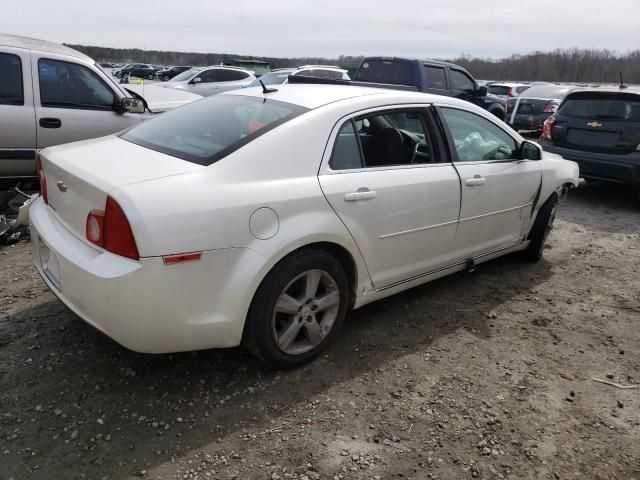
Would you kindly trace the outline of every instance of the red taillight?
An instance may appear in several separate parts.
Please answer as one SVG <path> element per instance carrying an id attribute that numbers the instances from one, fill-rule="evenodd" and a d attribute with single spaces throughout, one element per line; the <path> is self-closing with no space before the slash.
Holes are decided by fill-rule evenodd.
<path id="1" fill-rule="evenodd" d="M 507 96 L 509 97 L 513 97 L 514 96 L 513 93 L 513 89 L 511 88 L 509 88 L 507 92 Z"/>
<path id="2" fill-rule="evenodd" d="M 541 137 L 547 140 L 552 141 L 553 141 L 553 134 L 552 129 L 556 119 L 552 115 L 545 120 L 545 121 L 543 125 L 543 128 Z"/>
<path id="3" fill-rule="evenodd" d="M 40 188 L 41 194 L 45 203 L 48 204 L 48 197 L 46 179 L 43 169 L 43 157 L 38 153 L 36 160 L 36 171 L 39 178 Z"/>
<path id="4" fill-rule="evenodd" d="M 139 256 L 136 243 L 128 220 L 124 212 L 120 206 L 113 198 L 109 196 L 106 202 L 105 211 L 93 210 L 89 213 L 86 223 L 86 236 L 89 241 L 103 248 L 108 251 L 131 259 L 138 260 Z"/>
<path id="5" fill-rule="evenodd" d="M 547 113 L 554 113 L 556 112 L 558 107 L 558 103 L 553 101 L 549 101 L 545 106 L 544 108 L 544 112 Z"/>

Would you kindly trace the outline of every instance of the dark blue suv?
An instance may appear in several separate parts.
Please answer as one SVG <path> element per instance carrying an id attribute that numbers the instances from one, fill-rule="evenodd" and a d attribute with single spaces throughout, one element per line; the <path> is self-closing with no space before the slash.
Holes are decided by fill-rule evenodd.
<path id="1" fill-rule="evenodd" d="M 545 151 L 551 152 L 578 163 L 581 177 L 590 179 L 631 185 L 640 189 L 640 88 L 624 87 L 605 87 L 573 90 L 566 96 L 555 113 L 544 122 L 540 144 Z"/>
<path id="2" fill-rule="evenodd" d="M 494 95 L 488 94 L 486 86 L 480 86 L 468 72 L 462 67 L 451 63 L 432 60 L 423 60 L 392 57 L 368 57 L 363 60 L 356 72 L 354 80 L 359 83 L 371 83 L 375 86 L 381 86 L 392 87 L 392 85 L 408 87 L 422 92 L 459 98 L 475 104 L 485 109 L 503 121 L 506 117 L 507 105 L 506 101 Z"/>

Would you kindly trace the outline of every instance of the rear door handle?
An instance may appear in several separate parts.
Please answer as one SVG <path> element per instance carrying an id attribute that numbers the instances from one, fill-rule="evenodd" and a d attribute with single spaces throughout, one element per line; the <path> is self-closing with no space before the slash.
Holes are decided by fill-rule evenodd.
<path id="1" fill-rule="evenodd" d="M 486 183 L 486 179 L 485 178 L 478 175 L 476 175 L 472 178 L 470 178 L 464 181 L 467 186 L 478 186 L 482 185 Z"/>
<path id="2" fill-rule="evenodd" d="M 39 123 L 39 125 L 43 128 L 60 128 L 62 124 L 61 120 L 57 118 L 54 118 L 47 117 L 43 118 L 40 118 Z"/>
<path id="3" fill-rule="evenodd" d="M 352 201 L 369 200 L 375 198 L 377 194 L 376 191 L 365 189 L 361 189 L 356 192 L 347 193 L 344 197 L 345 201 Z"/>

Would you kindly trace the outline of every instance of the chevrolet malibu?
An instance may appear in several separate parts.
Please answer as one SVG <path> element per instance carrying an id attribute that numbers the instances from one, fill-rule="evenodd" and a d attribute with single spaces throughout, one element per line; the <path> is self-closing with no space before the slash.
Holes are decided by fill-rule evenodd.
<path id="1" fill-rule="evenodd" d="M 284 85 L 274 89 L 249 88 L 203 99 L 152 119 L 117 135 L 45 149 L 37 160 L 43 193 L 31 209 L 34 262 L 47 285 L 77 315 L 127 348 L 140 352 L 159 353 L 243 345 L 273 367 L 293 367 L 317 357 L 337 335 L 346 312 L 393 294 L 508 253 L 519 252 L 531 261 L 540 259 L 562 190 L 578 185 L 578 165 L 541 150 L 481 108 L 454 98 L 411 92 L 333 85 Z"/>

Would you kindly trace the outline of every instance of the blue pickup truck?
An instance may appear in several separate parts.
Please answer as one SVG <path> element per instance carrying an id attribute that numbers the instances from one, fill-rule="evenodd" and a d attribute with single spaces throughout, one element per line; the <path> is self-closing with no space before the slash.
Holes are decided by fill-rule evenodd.
<path id="1" fill-rule="evenodd" d="M 353 83 L 390 88 L 399 88 L 415 90 L 427 93 L 456 97 L 473 103 L 485 109 L 502 120 L 506 118 L 507 102 L 499 97 L 488 94 L 486 86 L 479 86 L 472 76 L 463 68 L 455 64 L 432 60 L 423 60 L 393 57 L 367 57 L 362 62 L 356 72 Z"/>

